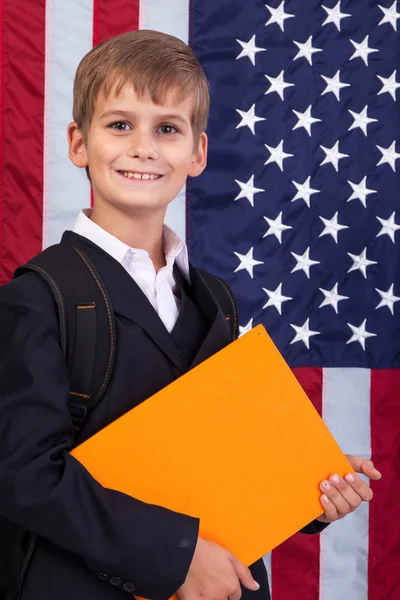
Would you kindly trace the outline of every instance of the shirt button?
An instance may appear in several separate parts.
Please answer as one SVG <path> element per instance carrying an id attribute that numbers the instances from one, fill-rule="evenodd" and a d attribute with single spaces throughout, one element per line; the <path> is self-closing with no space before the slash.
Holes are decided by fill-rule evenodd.
<path id="1" fill-rule="evenodd" d="M 98 578 L 102 580 L 103 581 L 107 581 L 109 579 L 107 574 L 103 573 L 98 573 Z"/>
<path id="2" fill-rule="evenodd" d="M 121 578 L 116 576 L 112 576 L 109 580 L 110 584 L 114 586 L 118 587 L 122 585 L 122 580 Z"/>
<path id="3" fill-rule="evenodd" d="M 136 586 L 131 582 L 125 582 L 122 587 L 124 591 L 128 592 L 129 593 L 134 593 L 136 589 Z"/>
<path id="4" fill-rule="evenodd" d="M 140 258 L 139 256 L 135 254 L 132 258 L 133 262 L 137 262 L 141 259 Z"/>

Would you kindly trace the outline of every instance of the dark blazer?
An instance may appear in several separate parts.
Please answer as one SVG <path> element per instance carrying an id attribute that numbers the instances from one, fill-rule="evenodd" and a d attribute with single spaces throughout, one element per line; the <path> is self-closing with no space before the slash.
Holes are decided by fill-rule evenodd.
<path id="1" fill-rule="evenodd" d="M 81 442 L 127 411 L 170 383 L 184 372 L 182 356 L 149 301 L 121 265 L 101 249 L 86 239 L 71 232 L 65 232 L 61 243 L 73 244 L 83 249 L 96 266 L 109 292 L 115 314 L 117 345 L 114 373 L 105 396 L 89 415 L 79 438 L 74 442 L 72 423 L 67 408 L 69 389 L 68 375 L 61 347 L 56 306 L 47 284 L 34 273 L 25 274 L 0 289 L 0 515 L 40 536 L 24 582 L 21 600 L 114 600 L 134 594 L 156 600 L 169 598 L 183 583 L 190 565 L 197 539 L 199 522 L 196 517 L 179 514 L 160 507 L 143 503 L 121 493 L 102 488 L 69 453 L 75 443 Z M 195 268 L 190 266 L 193 295 L 209 323 L 209 330 L 191 366 L 196 365 L 230 343 L 230 333 L 223 315 L 209 290 Z M 265 568 L 260 560 L 252 569 L 263 588 L 255 595 L 261 600 L 269 598 Z M 132 430 L 132 445 L 137 435 Z M 254 597 L 254 593 L 246 592 L 245 596 Z M 319 530 L 311 525 L 310 532 Z"/>

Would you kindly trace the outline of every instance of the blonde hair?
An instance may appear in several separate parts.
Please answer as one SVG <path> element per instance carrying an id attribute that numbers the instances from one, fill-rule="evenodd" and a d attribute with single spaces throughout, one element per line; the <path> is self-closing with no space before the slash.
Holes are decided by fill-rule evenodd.
<path id="1" fill-rule="evenodd" d="M 107 99 L 112 89 L 118 95 L 125 84 L 130 82 L 140 100 L 148 94 L 154 104 L 162 104 L 167 93 L 172 89 L 176 93 L 175 102 L 180 103 L 189 97 L 193 97 L 193 106 L 191 121 L 195 147 L 198 145 L 201 133 L 206 129 L 210 102 L 209 84 L 202 68 L 190 47 L 176 37 L 152 30 L 138 30 L 111 38 L 94 47 L 81 61 L 76 72 L 74 83 L 73 118 L 86 139 L 94 113 L 96 99 L 101 91 Z"/>

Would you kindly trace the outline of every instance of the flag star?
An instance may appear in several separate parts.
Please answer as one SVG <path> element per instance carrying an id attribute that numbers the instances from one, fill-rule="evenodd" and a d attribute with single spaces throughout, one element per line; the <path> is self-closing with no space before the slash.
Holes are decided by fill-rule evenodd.
<path id="1" fill-rule="evenodd" d="M 394 313 L 394 304 L 399 301 L 400 301 L 400 297 L 395 296 L 393 293 L 394 284 L 392 284 L 389 289 L 385 292 L 376 288 L 374 289 L 380 294 L 381 298 L 380 303 L 376 306 L 376 310 L 379 308 L 387 306 L 393 315 Z"/>
<path id="2" fill-rule="evenodd" d="M 347 254 L 354 260 L 353 264 L 347 272 L 349 273 L 354 270 L 360 270 L 366 280 L 367 277 L 366 270 L 368 266 L 375 264 L 379 264 L 375 261 L 367 260 L 366 253 L 366 249 L 365 247 L 360 255 L 354 255 L 348 252 Z"/>
<path id="3" fill-rule="evenodd" d="M 265 48 L 260 48 L 255 46 L 255 34 L 248 42 L 244 42 L 237 39 L 236 40 L 243 48 L 242 52 L 236 57 L 236 61 L 237 60 L 243 57 L 248 57 L 255 67 L 255 57 L 257 52 L 267 51 Z"/>
<path id="4" fill-rule="evenodd" d="M 236 129 L 244 126 L 248 126 L 254 136 L 255 134 L 255 123 L 266 120 L 265 118 L 257 117 L 255 114 L 255 104 L 254 103 L 250 109 L 247 112 L 236 109 L 236 112 L 238 112 L 242 118 L 242 121 L 237 125 Z"/>
<path id="5" fill-rule="evenodd" d="M 367 332 L 365 328 L 366 326 L 366 318 L 359 327 L 354 326 L 349 323 L 347 323 L 353 333 L 352 337 L 347 341 L 347 344 L 354 342 L 359 342 L 364 351 L 365 349 L 365 342 L 367 338 L 372 337 L 378 335 L 374 333 Z"/>
<path id="6" fill-rule="evenodd" d="M 341 31 L 341 19 L 351 17 L 352 15 L 346 13 L 342 13 L 340 5 L 342 0 L 339 0 L 334 8 L 328 8 L 324 6 L 321 7 L 326 11 L 328 16 L 322 24 L 323 26 L 330 23 L 334 23 L 338 31 Z"/>
<path id="7" fill-rule="evenodd" d="M 263 238 L 274 235 L 281 244 L 282 242 L 282 232 L 286 230 L 292 229 L 292 227 L 282 224 L 282 210 L 275 220 L 270 219 L 264 216 L 264 218 L 270 226 L 266 233 L 264 234 Z"/>
<path id="8" fill-rule="evenodd" d="M 389 78 L 385 78 L 378 75 L 377 76 L 381 81 L 383 85 L 382 89 L 378 93 L 378 95 L 385 93 L 389 93 L 396 102 L 396 90 L 400 87 L 400 83 L 396 83 L 396 69 Z"/>
<path id="9" fill-rule="evenodd" d="M 239 337 L 249 332 L 253 327 L 253 318 L 251 318 L 247 325 L 243 326 L 239 326 Z"/>
<path id="10" fill-rule="evenodd" d="M 296 343 L 294 342 L 302 341 L 309 350 L 309 338 L 316 335 L 320 335 L 320 332 L 309 330 L 309 317 L 302 327 L 297 326 L 292 324 L 290 326 L 296 331 L 296 335 L 290 343 L 291 344 Z"/>
<path id="11" fill-rule="evenodd" d="M 368 34 L 360 44 L 350 39 L 350 41 L 354 47 L 355 51 L 349 60 L 352 60 L 358 57 L 362 59 L 368 67 L 368 55 L 371 53 L 377 52 L 380 50 L 371 48 L 368 46 L 369 36 Z"/>
<path id="12" fill-rule="evenodd" d="M 275 78 L 265 75 L 265 77 L 270 81 L 271 85 L 265 93 L 265 95 L 275 92 L 280 96 L 281 100 L 284 100 L 284 89 L 296 85 L 292 83 L 288 83 L 284 81 L 284 71 L 282 70 L 280 74 Z"/>
<path id="13" fill-rule="evenodd" d="M 377 122 L 378 120 L 373 118 L 369 118 L 367 114 L 368 106 L 365 106 L 363 110 L 359 113 L 349 110 L 354 119 L 353 124 L 349 127 L 348 131 L 356 128 L 360 128 L 363 132 L 366 137 L 367 135 L 367 125 L 373 122 Z"/>
<path id="14" fill-rule="evenodd" d="M 346 154 L 340 153 L 339 148 L 339 141 L 337 141 L 335 145 L 330 149 L 326 148 L 321 145 L 320 148 L 325 152 L 326 156 L 322 163 L 320 163 L 320 166 L 330 163 L 334 166 L 335 169 L 338 173 L 338 168 L 339 160 L 346 157 L 350 156 Z"/>
<path id="15" fill-rule="evenodd" d="M 278 24 L 282 31 L 284 31 L 284 24 L 285 20 L 296 16 L 292 14 L 285 13 L 284 8 L 284 0 L 283 0 L 277 8 L 273 8 L 267 5 L 265 5 L 269 11 L 271 15 L 268 21 L 265 25 L 267 26 L 275 23 Z"/>
<path id="16" fill-rule="evenodd" d="M 338 243 L 338 231 L 345 229 L 350 227 L 338 224 L 338 212 L 336 212 L 331 220 L 326 219 L 322 217 L 319 217 L 325 225 L 325 229 L 320 233 L 319 237 L 326 235 L 331 234 L 336 243 Z"/>
<path id="17" fill-rule="evenodd" d="M 384 14 L 384 15 L 378 26 L 386 23 L 390 23 L 395 31 L 397 31 L 397 21 L 400 17 L 400 13 L 396 11 L 396 6 L 397 0 L 394 0 L 392 6 L 388 8 L 378 5 L 381 10 Z"/>
<path id="18" fill-rule="evenodd" d="M 329 93 L 333 93 L 336 97 L 339 102 L 340 100 L 340 90 L 345 87 L 351 87 L 351 85 L 347 83 L 340 82 L 340 70 L 338 70 L 332 79 L 322 75 L 321 76 L 325 81 L 327 83 L 327 87 L 325 89 L 322 93 L 322 95 Z"/>
<path id="19" fill-rule="evenodd" d="M 400 158 L 400 153 L 397 153 L 395 149 L 395 140 L 393 143 L 386 149 L 377 145 L 377 149 L 378 148 L 382 154 L 382 158 L 380 160 L 377 164 L 377 166 L 387 163 L 390 165 L 393 171 L 396 171 L 395 161 Z"/>
<path id="20" fill-rule="evenodd" d="M 258 261 L 253 258 L 253 252 L 254 248 L 252 246 L 246 255 L 242 255 L 236 252 L 233 253 L 239 258 L 240 262 L 239 266 L 235 269 L 235 273 L 242 270 L 246 270 L 253 279 L 253 270 L 256 265 L 265 264 L 261 261 Z"/>
<path id="21" fill-rule="evenodd" d="M 340 295 L 338 292 L 338 284 L 336 283 L 330 291 L 319 288 L 320 291 L 324 294 L 325 298 L 318 308 L 325 306 L 332 306 L 338 315 L 338 304 L 339 302 L 349 298 L 350 297 Z"/>
<path id="22" fill-rule="evenodd" d="M 388 235 L 394 244 L 395 240 L 395 235 L 396 231 L 400 229 L 400 225 L 395 224 L 395 212 L 393 212 L 391 216 L 386 220 L 379 217 L 375 217 L 379 220 L 383 227 L 376 237 L 384 235 Z"/>
<path id="23" fill-rule="evenodd" d="M 317 193 L 320 193 L 320 190 L 315 189 L 311 188 L 310 183 L 310 175 L 302 185 L 294 181 L 291 181 L 298 191 L 295 196 L 291 202 L 293 202 L 299 199 L 303 199 L 309 208 L 310 206 L 310 196 Z"/>
<path id="24" fill-rule="evenodd" d="M 295 156 L 292 154 L 288 154 L 283 151 L 283 139 L 276 148 L 270 147 L 265 144 L 265 147 L 270 151 L 270 156 L 264 164 L 266 165 L 270 163 L 275 162 L 280 168 L 283 172 L 283 162 L 286 158 Z"/>
<path id="25" fill-rule="evenodd" d="M 308 61 L 311 66 L 312 64 L 312 55 L 317 52 L 321 52 L 323 49 L 312 47 L 312 36 L 310 36 L 308 40 L 304 43 L 300 43 L 295 41 L 293 42 L 298 46 L 299 50 L 298 54 L 292 60 L 296 60 L 303 57 Z"/>
<path id="26" fill-rule="evenodd" d="M 293 299 L 282 295 L 282 282 L 274 291 L 263 288 L 263 291 L 268 295 L 269 299 L 262 309 L 268 308 L 266 307 L 274 306 L 277 310 L 280 315 L 282 314 L 282 303 Z"/>
<path id="27" fill-rule="evenodd" d="M 310 267 L 317 264 L 320 264 L 319 261 L 314 261 L 309 258 L 309 254 L 310 248 L 307 248 L 303 255 L 298 255 L 293 252 L 290 253 L 295 257 L 297 263 L 290 273 L 292 273 L 299 270 L 303 270 L 308 278 L 310 278 Z"/>
<path id="28" fill-rule="evenodd" d="M 234 181 L 240 186 L 241 190 L 237 197 L 233 200 L 238 200 L 242 198 L 247 198 L 250 204 L 254 207 L 254 195 L 257 193 L 263 192 L 266 190 L 254 187 L 254 175 L 252 175 L 248 182 L 244 183 L 237 180 Z"/>
<path id="29" fill-rule="evenodd" d="M 311 137 L 311 125 L 317 122 L 321 122 L 321 119 L 313 118 L 311 114 L 311 104 L 304 113 L 299 112 L 295 110 L 291 111 L 297 116 L 298 120 L 296 124 L 292 129 L 294 130 L 303 127 Z"/>
<path id="30" fill-rule="evenodd" d="M 353 190 L 353 194 L 348 198 L 347 203 L 355 199 L 359 199 L 366 208 L 366 199 L 368 195 L 374 193 L 378 192 L 375 190 L 371 190 L 366 187 L 366 181 L 367 177 L 365 176 L 359 184 L 356 184 L 350 181 L 347 181 L 350 186 L 351 186 Z"/>

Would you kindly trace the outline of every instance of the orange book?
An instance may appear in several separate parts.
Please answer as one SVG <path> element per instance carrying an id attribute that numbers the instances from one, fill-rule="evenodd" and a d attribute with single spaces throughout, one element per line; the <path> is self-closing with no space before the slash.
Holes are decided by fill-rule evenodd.
<path id="1" fill-rule="evenodd" d="M 121 491 L 141 500 L 200 518 L 200 536 L 217 542 L 232 552 L 248 566 L 321 514 L 319 482 L 333 473 L 345 474 L 353 471 L 349 463 L 261 324 L 112 423 L 71 452 L 103 486 Z M 132 432 L 136 441 L 132 445 Z"/>

